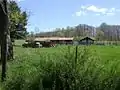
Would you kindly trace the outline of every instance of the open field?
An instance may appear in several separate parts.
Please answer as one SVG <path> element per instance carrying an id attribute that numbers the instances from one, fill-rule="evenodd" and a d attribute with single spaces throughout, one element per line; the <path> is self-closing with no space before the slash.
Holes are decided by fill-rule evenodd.
<path id="1" fill-rule="evenodd" d="M 8 70 L 7 74 L 8 76 L 7 80 L 3 86 L 5 86 L 5 90 L 43 90 L 46 88 L 51 88 L 54 90 L 58 90 L 61 88 L 66 88 L 66 90 L 74 90 L 72 89 L 81 90 L 118 90 L 120 89 L 119 85 L 120 77 L 120 46 L 87 46 L 89 47 L 80 46 L 78 47 L 77 60 L 76 62 L 75 46 L 57 46 L 59 47 L 51 48 L 28 48 L 16 47 L 14 48 L 15 56 L 16 59 L 14 61 L 8 62 Z"/>
<path id="2" fill-rule="evenodd" d="M 25 41 L 26 40 L 15 40 L 15 43 L 13 43 L 17 46 L 22 46 L 23 43 L 24 45 Z"/>
<path id="3" fill-rule="evenodd" d="M 97 55 L 101 58 L 105 60 L 108 59 L 108 60 L 111 59 L 109 60 L 116 59 L 120 60 L 120 46 L 90 46 L 89 48 L 94 51 L 95 51 Z M 29 53 L 30 55 L 35 54 L 37 54 L 34 52 L 38 51 L 39 53 L 42 52 L 53 53 L 58 52 L 58 54 L 60 50 L 62 50 L 68 46 L 63 47 L 65 46 L 61 47 L 53 48 L 36 48 L 38 49 L 30 48 L 20 48 L 16 47 L 15 50 L 15 55 L 19 56 L 19 54 L 24 54 L 22 53 L 27 54 Z"/>

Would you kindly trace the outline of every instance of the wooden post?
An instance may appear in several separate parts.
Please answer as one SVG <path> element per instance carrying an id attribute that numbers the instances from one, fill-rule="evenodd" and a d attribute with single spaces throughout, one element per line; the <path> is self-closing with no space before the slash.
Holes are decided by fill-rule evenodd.
<path id="1" fill-rule="evenodd" d="M 75 67 L 74 65 L 75 71 L 75 83 L 74 81 L 75 84 L 75 88 L 74 89 L 78 88 L 76 86 L 77 86 L 76 79 L 77 68 L 77 64 L 78 54 L 78 44 L 75 49 Z"/>
<path id="2" fill-rule="evenodd" d="M 3 29 L 3 32 L 1 40 L 1 54 L 2 68 L 2 78 L 1 76 L 2 81 L 5 81 L 6 77 L 6 66 L 7 56 L 7 52 L 8 48 L 7 45 L 7 41 L 8 27 L 8 18 L 7 5 L 7 0 L 3 0 L 2 2 L 3 6 L 3 8 L 2 8 L 4 12 L 3 19 L 3 27 L 2 25 Z"/>
<path id="3" fill-rule="evenodd" d="M 77 58 L 78 52 L 78 46 L 77 44 L 75 51 L 75 64 L 76 66 L 77 62 L 78 56 Z"/>

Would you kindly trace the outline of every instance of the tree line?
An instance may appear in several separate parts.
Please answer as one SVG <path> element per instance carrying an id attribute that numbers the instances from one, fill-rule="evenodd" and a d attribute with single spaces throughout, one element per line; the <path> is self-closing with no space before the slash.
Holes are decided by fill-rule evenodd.
<path id="1" fill-rule="evenodd" d="M 35 34 L 36 37 L 45 36 L 51 36 L 49 37 L 53 36 L 68 37 L 82 37 L 86 36 L 93 37 L 97 40 L 104 41 L 102 40 L 107 41 L 119 41 L 120 39 L 120 25 L 109 25 L 105 23 L 102 23 L 100 26 L 96 27 L 85 24 L 80 24 L 74 27 L 71 27 L 69 26 L 65 28 L 57 28 L 53 31 L 49 32 L 43 32 Z M 33 33 L 30 34 L 33 35 Z"/>

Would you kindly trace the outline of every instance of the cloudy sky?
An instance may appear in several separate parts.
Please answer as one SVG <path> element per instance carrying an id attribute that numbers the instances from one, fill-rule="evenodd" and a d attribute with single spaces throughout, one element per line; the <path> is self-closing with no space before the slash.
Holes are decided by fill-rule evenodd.
<path id="1" fill-rule="evenodd" d="M 101 24 L 99 23 L 105 22 L 109 24 L 120 24 L 120 18 L 119 20 L 120 14 L 120 6 L 118 0 L 19 0 L 17 1 L 21 8 L 24 10 L 30 11 L 31 17 L 30 15 L 28 27 L 28 31 L 33 31 L 38 28 L 41 30 L 39 31 L 49 31 L 55 28 L 60 27 L 73 26 L 79 24 L 87 24 L 97 26 Z"/>

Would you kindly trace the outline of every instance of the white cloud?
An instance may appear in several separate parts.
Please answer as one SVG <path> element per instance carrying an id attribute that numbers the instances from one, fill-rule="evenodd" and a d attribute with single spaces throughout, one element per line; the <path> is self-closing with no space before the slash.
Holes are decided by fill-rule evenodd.
<path id="1" fill-rule="evenodd" d="M 86 10 L 94 12 L 105 13 L 106 13 L 108 9 L 106 8 L 99 8 L 93 5 L 89 6 L 86 8 Z"/>
<path id="2" fill-rule="evenodd" d="M 98 13 L 94 15 L 99 16 L 102 14 Z"/>
<path id="3" fill-rule="evenodd" d="M 112 8 L 108 11 L 110 12 L 114 12 L 118 9 Z"/>
<path id="4" fill-rule="evenodd" d="M 78 16 L 86 15 L 85 11 L 78 11 L 80 12 L 76 12 L 75 15 Z"/>
<path id="5" fill-rule="evenodd" d="M 82 4 L 81 9 L 86 9 L 86 6 L 83 6 Z"/>
<path id="6" fill-rule="evenodd" d="M 86 6 L 82 5 L 80 9 L 80 11 L 76 12 L 75 15 L 78 16 L 85 15 L 89 13 L 90 12 L 91 12 L 96 15 L 99 16 L 101 15 L 112 16 L 119 12 L 120 12 L 120 9 L 112 8 L 98 7 L 94 5 L 87 6 L 86 4 Z"/>
<path id="7" fill-rule="evenodd" d="M 109 12 L 105 14 L 108 16 L 114 16 L 116 14 L 114 13 Z"/>

